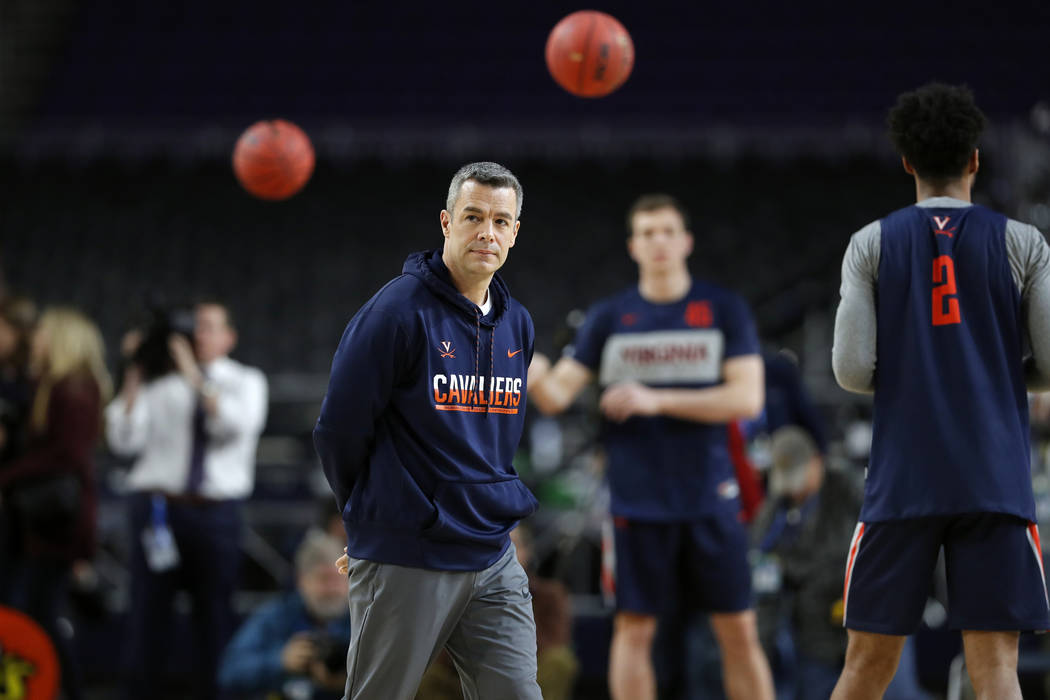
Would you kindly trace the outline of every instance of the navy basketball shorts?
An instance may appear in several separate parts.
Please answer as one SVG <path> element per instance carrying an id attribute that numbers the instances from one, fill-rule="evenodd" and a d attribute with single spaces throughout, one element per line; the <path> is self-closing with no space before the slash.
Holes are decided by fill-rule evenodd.
<path id="1" fill-rule="evenodd" d="M 1040 631 L 1050 629 L 1050 603 L 1048 599 L 1037 526 L 1013 515 L 988 513 L 956 516 L 940 516 L 858 524 L 849 550 L 844 587 L 844 626 L 854 630 L 893 635 L 910 635 L 918 629 L 929 593 L 940 547 L 944 548 L 948 595 L 948 627 L 959 630 L 1016 631 Z"/>
<path id="2" fill-rule="evenodd" d="M 748 560 L 748 537 L 744 525 L 734 516 L 708 517 L 685 522 L 659 523 L 631 520 L 621 517 L 613 517 L 614 590 L 617 610 L 655 616 L 683 609 L 731 613 L 751 608 L 751 578 Z"/>

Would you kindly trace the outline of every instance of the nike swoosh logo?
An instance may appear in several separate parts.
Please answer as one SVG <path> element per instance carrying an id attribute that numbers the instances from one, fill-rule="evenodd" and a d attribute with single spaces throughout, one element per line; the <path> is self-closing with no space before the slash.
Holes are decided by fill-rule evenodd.
<path id="1" fill-rule="evenodd" d="M 512 358 L 519 353 L 523 351 L 523 349 L 519 349 L 519 350 L 512 352 L 508 349 L 507 354 L 508 358 Z"/>

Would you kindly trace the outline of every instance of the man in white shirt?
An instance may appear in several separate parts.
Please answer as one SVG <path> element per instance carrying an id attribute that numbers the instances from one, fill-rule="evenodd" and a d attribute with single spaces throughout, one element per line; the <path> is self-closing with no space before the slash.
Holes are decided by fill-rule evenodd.
<path id="1" fill-rule="evenodd" d="M 195 666 L 192 672 L 193 698 L 216 698 L 216 667 L 234 624 L 230 603 L 237 581 L 240 520 L 239 503 L 253 491 L 257 441 L 265 423 L 268 387 L 263 373 L 227 357 L 236 343 L 236 333 L 225 305 L 207 301 L 196 306 L 193 344 L 182 335 L 172 334 L 168 345 L 177 370 L 144 383 L 141 368 L 132 363 L 126 371 L 122 390 L 105 411 L 108 445 L 118 454 L 138 457 L 128 475 L 131 534 L 131 599 L 124 661 L 126 698 L 158 697 L 157 693 L 171 642 L 172 600 L 177 589 L 185 588 L 192 599 Z"/>

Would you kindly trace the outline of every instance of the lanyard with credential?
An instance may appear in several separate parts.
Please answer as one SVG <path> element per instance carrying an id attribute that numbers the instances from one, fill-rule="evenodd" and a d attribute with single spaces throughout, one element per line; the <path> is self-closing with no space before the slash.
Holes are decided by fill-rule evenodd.
<path id="1" fill-rule="evenodd" d="M 151 498 L 150 526 L 142 534 L 143 552 L 149 569 L 157 573 L 169 570 L 178 565 L 180 558 L 176 543 L 168 524 L 167 507 L 166 499 L 162 495 L 154 494 Z"/>
<path id="2" fill-rule="evenodd" d="M 771 552 L 780 544 L 783 537 L 783 544 L 789 546 L 798 535 L 802 525 L 819 504 L 819 494 L 815 494 L 800 506 L 788 508 L 779 507 L 769 528 L 760 546 L 760 550 L 765 553 Z M 794 518 L 790 517 L 791 511 L 795 511 Z"/>
<path id="3" fill-rule="evenodd" d="M 167 503 L 165 497 L 159 494 L 153 494 L 151 497 L 151 516 L 150 520 L 152 531 L 158 532 L 167 527 Z"/>

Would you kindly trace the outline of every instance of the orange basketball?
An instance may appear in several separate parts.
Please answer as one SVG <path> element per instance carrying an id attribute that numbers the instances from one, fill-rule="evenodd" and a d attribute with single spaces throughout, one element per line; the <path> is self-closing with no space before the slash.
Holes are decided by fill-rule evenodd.
<path id="1" fill-rule="evenodd" d="M 582 10 L 566 16 L 551 31 L 546 46 L 546 62 L 552 77 L 564 90 L 581 97 L 602 97 L 616 90 L 626 81 L 632 71 L 634 60 L 634 47 L 630 35 L 617 19 L 600 11 Z"/>
<path id="2" fill-rule="evenodd" d="M 248 192 L 262 199 L 275 201 L 289 198 L 303 188 L 311 176 L 315 163 L 315 155 L 311 142 L 305 133 L 296 125 L 284 120 L 277 119 L 272 121 L 259 121 L 249 127 L 238 139 L 233 154 L 233 168 L 237 179 Z"/>

